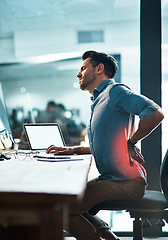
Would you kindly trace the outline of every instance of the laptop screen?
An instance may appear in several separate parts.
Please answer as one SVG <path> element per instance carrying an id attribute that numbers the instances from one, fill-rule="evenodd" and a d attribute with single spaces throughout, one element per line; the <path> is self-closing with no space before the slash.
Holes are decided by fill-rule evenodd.
<path id="1" fill-rule="evenodd" d="M 24 124 L 24 127 L 27 139 L 31 150 L 46 150 L 50 145 L 54 145 L 60 147 L 66 146 L 62 135 L 61 130 L 58 124 L 56 123 L 51 124 L 49 123 L 42 123 L 40 124 Z"/>

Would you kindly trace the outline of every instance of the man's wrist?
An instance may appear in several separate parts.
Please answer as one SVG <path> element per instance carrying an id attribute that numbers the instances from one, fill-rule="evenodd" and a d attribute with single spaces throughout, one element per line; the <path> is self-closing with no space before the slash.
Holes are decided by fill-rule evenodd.
<path id="1" fill-rule="evenodd" d="M 131 146 L 134 147 L 135 146 L 137 142 L 133 143 L 130 139 L 126 142 Z"/>
<path id="2" fill-rule="evenodd" d="M 91 154 L 91 152 L 89 147 L 82 146 L 78 145 L 80 146 L 76 146 L 72 147 L 73 151 L 73 154 L 80 154 L 78 155 L 83 154 Z"/>
<path id="3" fill-rule="evenodd" d="M 73 148 L 72 146 L 73 154 L 80 154 L 81 148 L 81 146 L 74 146 Z"/>

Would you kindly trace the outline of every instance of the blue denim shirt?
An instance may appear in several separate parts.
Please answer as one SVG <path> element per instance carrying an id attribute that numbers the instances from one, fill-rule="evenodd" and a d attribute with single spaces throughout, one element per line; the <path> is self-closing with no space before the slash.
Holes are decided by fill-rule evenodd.
<path id="1" fill-rule="evenodd" d="M 88 132 L 89 141 L 91 152 L 94 156 L 97 168 L 100 174 L 99 178 L 111 180 L 119 181 L 142 177 L 146 180 L 146 172 L 142 165 L 134 160 L 134 167 L 130 166 L 127 145 L 127 141 L 133 133 L 134 129 L 134 121 L 135 115 L 138 115 L 140 119 L 145 119 L 152 115 L 159 107 L 159 106 L 149 99 L 142 95 L 138 95 L 132 92 L 130 88 L 123 84 L 119 84 L 114 81 L 109 79 L 100 84 L 93 92 L 93 102 L 91 106 L 91 114 L 87 130 Z"/>

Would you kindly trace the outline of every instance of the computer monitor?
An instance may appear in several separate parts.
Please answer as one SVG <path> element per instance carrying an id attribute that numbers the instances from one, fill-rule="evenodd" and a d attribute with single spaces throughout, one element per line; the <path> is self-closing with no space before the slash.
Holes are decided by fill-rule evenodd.
<path id="1" fill-rule="evenodd" d="M 12 132 L 10 126 L 8 115 L 7 111 L 3 94 L 1 82 L 0 85 L 0 150 L 9 149 L 11 148 L 13 143 L 14 143 Z"/>

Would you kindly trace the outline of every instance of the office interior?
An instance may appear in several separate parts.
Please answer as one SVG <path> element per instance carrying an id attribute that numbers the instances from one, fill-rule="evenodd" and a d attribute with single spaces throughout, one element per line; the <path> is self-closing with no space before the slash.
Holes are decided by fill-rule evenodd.
<path id="1" fill-rule="evenodd" d="M 0 0 L 0 79 L 12 130 L 18 149 L 29 149 L 23 130 L 23 123 L 46 122 L 58 122 L 62 129 L 67 145 L 82 144 L 87 145 L 86 127 L 90 112 L 90 96 L 88 92 L 81 92 L 76 76 L 82 63 L 81 56 L 86 50 L 102 51 L 112 55 L 119 61 L 119 71 L 115 81 L 127 84 L 134 91 L 148 96 L 162 106 L 165 116 L 163 123 L 154 133 L 139 146 L 147 159 L 146 167 L 149 173 L 149 189 L 159 189 L 159 166 L 167 150 L 168 124 L 168 108 L 167 103 L 168 79 L 168 0 L 96 0 L 40 0 L 36 1 Z M 124 236 L 131 236 L 132 230 L 132 220 L 127 212 L 121 211 L 114 212 L 106 211 L 99 211 L 100 217 L 107 221 L 114 231 Z M 153 226 L 145 232 L 147 236 L 168 236 L 168 228 L 167 224 L 162 229 L 157 231 Z M 97 174 L 93 167 L 91 175 Z"/>

